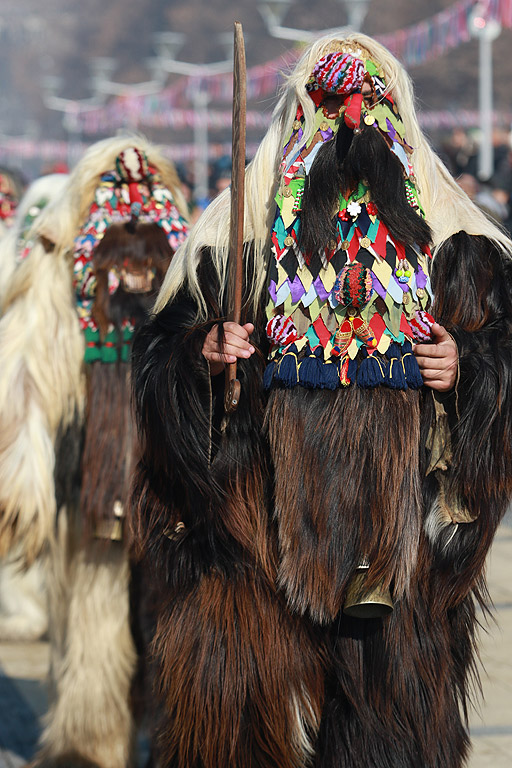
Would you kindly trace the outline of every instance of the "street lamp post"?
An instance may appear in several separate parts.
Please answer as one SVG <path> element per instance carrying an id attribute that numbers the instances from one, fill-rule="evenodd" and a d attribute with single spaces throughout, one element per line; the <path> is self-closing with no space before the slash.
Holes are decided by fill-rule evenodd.
<path id="1" fill-rule="evenodd" d="M 494 152 L 492 135 L 493 125 L 493 80 L 492 43 L 501 34 L 501 25 L 497 20 L 487 17 L 486 6 L 482 3 L 478 3 L 473 10 L 470 20 L 470 28 L 474 37 L 479 40 L 479 108 L 480 140 L 478 164 L 478 177 L 486 182 L 492 175 L 494 170 Z"/>
<path id="2" fill-rule="evenodd" d="M 194 123 L 193 132 L 195 149 L 194 158 L 194 195 L 196 203 L 202 208 L 206 207 L 208 199 L 209 188 L 208 184 L 209 166 L 208 111 L 207 113 L 208 99 L 208 94 L 198 83 L 197 87 L 192 88 L 191 96 L 194 112 Z"/>
<path id="3" fill-rule="evenodd" d="M 162 33 L 157 37 L 158 57 L 158 65 L 163 71 L 176 74 L 187 75 L 191 78 L 189 90 L 194 112 L 194 122 L 193 131 L 195 151 L 194 156 L 194 198 L 200 206 L 206 206 L 208 198 L 209 152 L 208 121 L 208 106 L 209 98 L 205 82 L 210 76 L 232 71 L 233 65 L 232 57 L 216 62 L 208 64 L 198 64 L 177 60 L 175 56 L 184 41 L 184 36 L 179 33 Z M 227 46 L 233 46 L 232 42 Z"/>
<path id="4" fill-rule="evenodd" d="M 350 29 L 356 32 L 361 31 L 364 20 L 367 14 L 368 8 L 371 0 L 343 0 L 343 3 L 346 9 L 348 17 L 348 25 Z"/>

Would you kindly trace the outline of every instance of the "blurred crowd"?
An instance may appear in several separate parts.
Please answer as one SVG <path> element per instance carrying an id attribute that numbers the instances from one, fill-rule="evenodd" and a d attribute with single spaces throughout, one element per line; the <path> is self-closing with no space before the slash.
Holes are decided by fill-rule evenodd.
<path id="1" fill-rule="evenodd" d="M 490 178 L 484 179 L 479 178 L 478 169 L 478 160 L 479 148 L 477 131 L 455 128 L 451 133 L 437 136 L 433 143 L 439 155 L 466 194 L 488 215 L 512 234 L 512 131 L 504 128 L 496 128 L 493 134 L 494 170 Z M 223 156 L 210 162 L 208 184 L 208 198 L 200 200 L 196 199 L 195 190 L 193 161 L 175 163 L 184 195 L 188 205 L 191 224 L 195 222 L 206 205 L 225 189 L 231 183 L 231 157 Z M 15 190 L 0 189 L 4 207 L 10 204 L 11 193 L 18 199 L 27 181 L 15 167 L 0 169 L 0 171 L 15 181 Z M 66 173 L 69 169 L 62 163 L 45 165 L 41 170 L 41 175 L 53 173 Z M 9 214 L 6 208 L 2 216 L 4 220 Z"/>
<path id="2" fill-rule="evenodd" d="M 478 173 L 478 158 L 479 148 L 477 134 L 460 128 L 455 128 L 450 135 L 441 141 L 437 149 L 440 155 L 459 185 L 474 202 L 486 213 L 512 233 L 512 132 L 502 128 L 496 128 L 493 133 L 494 171 L 489 179 L 480 179 Z"/>
<path id="3" fill-rule="evenodd" d="M 479 148 L 477 132 L 456 128 L 448 135 L 439 139 L 436 143 L 436 149 L 460 186 L 477 205 L 512 234 L 512 132 L 503 128 L 496 128 L 493 135 L 494 155 L 494 173 L 489 179 L 480 179 L 478 175 L 478 156 Z M 209 176 L 209 200 L 213 199 L 231 182 L 231 159 L 226 156 L 211 162 Z M 197 203 L 194 198 L 193 166 L 177 163 L 177 169 L 188 204 L 192 221 L 196 220 L 204 206 Z"/>
<path id="4" fill-rule="evenodd" d="M 477 205 L 494 220 L 512 234 L 512 133 L 505 129 L 496 129 L 493 136 L 494 152 L 494 173 L 489 179 L 480 179 L 478 173 L 478 159 L 479 147 L 477 133 L 457 127 L 449 134 L 435 142 L 437 151 L 460 186 Z M 209 200 L 213 199 L 231 182 L 231 159 L 226 156 L 211 162 L 209 176 Z M 194 198 L 193 166 L 177 163 L 177 169 L 188 204 L 192 223 L 197 219 L 203 208 Z"/>

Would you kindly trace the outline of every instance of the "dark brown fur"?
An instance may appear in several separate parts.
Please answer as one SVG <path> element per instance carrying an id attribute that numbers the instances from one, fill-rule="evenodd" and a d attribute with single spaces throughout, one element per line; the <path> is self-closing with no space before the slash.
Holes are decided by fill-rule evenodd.
<path id="1" fill-rule="evenodd" d="M 364 768 L 369 765 L 381 768 L 462 768 L 470 750 L 467 723 L 468 687 L 474 672 L 475 632 L 475 600 L 469 596 L 458 606 L 434 618 L 430 608 L 436 600 L 436 580 L 432 576 L 427 544 L 423 541 L 419 558 L 418 579 L 410 595 L 396 603 L 393 613 L 384 620 L 363 621 L 346 617 L 329 631 L 332 670 L 328 677 L 330 681 L 317 748 L 316 768 Z"/>
<path id="2" fill-rule="evenodd" d="M 104 363 L 97 361 L 89 365 L 87 372 L 87 404 L 85 438 L 82 462 L 82 474 L 81 509 L 87 523 L 94 529 L 101 520 L 112 519 L 114 502 L 119 501 L 125 511 L 130 485 L 130 479 L 136 453 L 136 434 L 132 416 L 129 376 L 129 363 Z M 92 313 L 104 338 L 112 325 L 120 334 L 123 321 L 128 319 L 136 325 L 145 319 L 173 255 L 163 230 L 157 224 L 137 224 L 134 228 L 129 224 L 115 224 L 110 226 L 94 252 L 93 265 L 97 283 Z M 147 269 L 154 268 L 155 272 L 150 291 L 143 293 L 130 293 L 124 289 L 122 281 L 115 293 L 109 294 L 108 275 L 113 267 L 120 273 L 124 270 L 133 273 L 145 273 Z"/>
<path id="3" fill-rule="evenodd" d="M 87 375 L 88 388 L 85 438 L 82 462 L 81 510 L 87 522 L 94 525 L 105 519 L 112 519 L 115 501 L 119 501 L 125 510 L 130 484 L 130 475 L 136 450 L 136 437 L 130 403 L 129 363 L 107 363 L 95 362 L 90 365 Z"/>
<path id="4" fill-rule="evenodd" d="M 397 392 L 382 388 L 372 391 L 352 387 L 348 390 L 312 391 L 297 387 L 293 390 L 276 390 L 271 395 L 267 413 L 267 424 L 275 473 L 275 515 L 278 523 L 281 558 L 279 582 L 286 592 L 291 607 L 301 613 L 309 611 L 316 621 L 327 622 L 334 619 L 343 605 L 347 583 L 364 555 L 369 561 L 368 586 L 382 579 L 386 586 L 392 585 L 397 600 L 409 590 L 415 564 L 422 517 L 419 470 L 419 394 L 413 391 Z"/>
<path id="5" fill-rule="evenodd" d="M 308 756 L 303 747 L 297 718 L 299 713 L 310 742 L 314 743 L 323 700 L 323 677 L 321 659 L 306 623 L 292 616 L 267 580 L 245 569 L 238 569 L 227 578 L 217 573 L 206 575 L 192 588 L 175 595 L 162 615 L 155 640 L 155 650 L 161 666 L 161 686 L 167 707 L 166 724 L 162 727 L 160 742 L 162 768 L 297 768 L 306 764 Z"/>
<path id="6" fill-rule="evenodd" d="M 444 244 L 434 260 L 433 285 L 435 296 L 434 311 L 436 316 L 451 332 L 457 344 L 460 364 L 460 379 L 454 391 L 442 397 L 450 421 L 453 457 L 450 473 L 450 492 L 461 500 L 476 518 L 475 522 L 461 525 L 453 538 L 449 528 L 434 547 L 436 574 L 439 578 L 435 607 L 441 611 L 464 600 L 471 590 L 479 589 L 486 557 L 498 526 L 512 495 L 512 262 L 504 257 L 488 239 L 459 232 Z"/>
<path id="7" fill-rule="evenodd" d="M 131 520 L 136 556 L 150 556 L 162 578 L 174 586 L 194 580 L 214 566 L 227 573 L 240 560 L 262 568 L 269 579 L 275 576 L 275 554 L 268 512 L 269 475 L 267 451 L 261 436 L 265 398 L 260 385 L 264 363 L 263 356 L 257 353 L 249 360 L 239 360 L 238 375 L 243 388 L 237 412 L 223 425 L 223 375 L 211 380 L 206 362 L 200 351 L 211 324 L 223 316 L 218 303 L 218 288 L 209 258 L 206 254 L 200 269 L 205 298 L 213 320 L 203 327 L 195 324 L 195 308 L 186 294 L 180 295 L 175 303 L 151 319 L 135 338 L 133 363 L 134 385 L 142 459 L 135 474 Z M 175 539 L 168 537 L 178 522 L 185 523 L 185 530 Z"/>
<path id="8" fill-rule="evenodd" d="M 153 562 L 164 585 L 155 649 L 167 708 L 160 733 L 163 768 L 297 768 L 305 758 L 291 741 L 290 693 L 301 690 L 301 710 L 311 696 L 315 710 L 324 701 L 313 763 L 318 768 L 463 768 L 469 746 L 466 716 L 475 671 L 477 606 L 485 607 L 484 559 L 512 491 L 512 397 L 511 268 L 487 240 L 462 234 L 451 239 L 436 257 L 436 317 L 450 328 L 459 348 L 461 376 L 457 391 L 442 396 L 449 418 L 455 459 L 451 474 L 451 488 L 478 518 L 472 523 L 449 526 L 429 541 L 422 526 L 439 490 L 425 473 L 429 460 L 427 438 L 434 416 L 432 393 L 386 390 L 311 391 L 300 388 L 273 391 L 267 404 L 260 386 L 263 364 L 257 355 L 238 365 L 243 388 L 239 409 L 221 431 L 223 379 L 210 379 L 201 351 L 205 334 L 222 312 L 216 301 L 218 291 L 208 252 L 204 252 L 199 276 L 212 321 L 202 328 L 194 327 L 195 309 L 186 291 L 143 329 L 136 344 L 134 375 L 142 453 L 135 482 L 134 523 L 139 555 Z M 388 619 L 362 622 L 341 613 L 348 580 L 363 555 L 371 561 L 370 583 L 383 579 L 392 589 L 396 607 Z M 172 531 L 180 520 L 186 527 L 175 536 Z M 471 308 L 460 303 L 465 290 Z M 250 318 L 262 332 L 262 318 Z M 257 332 L 254 344 L 264 347 Z"/>

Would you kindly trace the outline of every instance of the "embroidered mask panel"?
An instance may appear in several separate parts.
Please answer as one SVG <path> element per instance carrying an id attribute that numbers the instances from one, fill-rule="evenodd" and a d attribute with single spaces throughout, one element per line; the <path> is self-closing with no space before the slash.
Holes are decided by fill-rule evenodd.
<path id="1" fill-rule="evenodd" d="M 128 346 L 132 337 L 136 321 L 147 311 L 150 302 L 143 295 L 155 295 L 173 253 L 187 236 L 187 224 L 178 211 L 171 192 L 163 183 L 157 169 L 150 167 L 144 154 L 136 148 L 129 148 L 117 157 L 114 170 L 103 174 L 91 205 L 88 217 L 75 240 L 74 257 L 74 280 L 79 321 L 86 338 L 86 362 L 97 360 L 112 362 L 118 359 L 117 348 L 122 340 L 122 360 L 129 358 Z"/>
<path id="2" fill-rule="evenodd" d="M 375 62 L 334 50 L 316 63 L 306 88 L 315 105 L 315 121 L 310 135 L 306 135 L 304 114 L 300 106 L 284 149 L 272 237 L 267 333 L 272 345 L 264 385 L 304 386 L 333 388 L 354 383 L 368 388 L 382 383 L 395 388 L 419 387 L 423 383 L 411 349 L 412 340 L 429 338 L 432 319 L 428 311 L 432 300 L 429 278 L 430 232 L 420 205 L 404 124 Z"/>

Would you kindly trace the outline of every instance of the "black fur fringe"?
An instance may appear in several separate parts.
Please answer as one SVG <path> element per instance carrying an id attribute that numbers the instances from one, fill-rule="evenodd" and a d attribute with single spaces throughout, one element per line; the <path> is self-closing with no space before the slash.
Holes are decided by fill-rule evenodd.
<path id="1" fill-rule="evenodd" d="M 332 671 L 327 676 L 329 682 L 314 764 L 315 768 L 446 768 L 462 768 L 469 751 L 467 720 L 469 685 L 474 675 L 475 631 L 475 600 L 470 596 L 440 617 L 432 618 L 431 605 L 436 598 L 435 587 L 429 579 L 428 561 L 420 554 L 420 573 L 415 590 L 405 599 L 397 602 L 393 613 L 388 618 L 363 621 L 346 617 L 332 627 L 329 634 Z"/>
<path id="2" fill-rule="evenodd" d="M 439 322 L 445 325 L 457 343 L 460 365 L 460 380 L 454 392 L 444 398 L 452 433 L 453 459 L 450 471 L 450 491 L 461 500 L 476 519 L 473 523 L 460 524 L 454 536 L 450 526 L 440 537 L 435 552 L 435 568 L 443 582 L 437 605 L 452 605 L 463 599 L 479 582 L 487 553 L 512 494 L 512 265 L 487 238 L 472 236 L 460 231 L 448 241 L 436 256 L 434 263 L 433 282 L 435 298 L 434 313 Z"/>
<path id="3" fill-rule="evenodd" d="M 341 191 L 351 192 L 362 178 L 366 181 L 380 218 L 395 238 L 405 245 L 428 245 L 431 241 L 431 232 L 427 223 L 409 204 L 406 197 L 403 167 L 396 155 L 390 150 L 385 139 L 375 127 L 363 125 L 360 134 L 356 135 L 345 126 L 341 127 L 336 137 L 322 146 L 313 162 L 305 183 L 299 234 L 299 246 L 302 252 L 309 255 L 314 255 L 328 247 L 329 242 L 336 239 L 336 217 L 338 209 L 338 198 Z"/>
<path id="4" fill-rule="evenodd" d="M 275 569 L 274 556 L 269 550 L 268 475 L 266 451 L 261 438 L 264 398 L 260 384 L 264 365 L 263 355 L 256 353 L 248 360 L 239 360 L 238 373 L 242 393 L 237 411 L 222 425 L 223 376 L 210 379 L 208 365 L 201 352 L 205 337 L 212 325 L 222 319 L 222 308 L 217 305 L 216 278 L 209 259 L 205 255 L 200 276 L 212 318 L 208 324 L 198 327 L 195 322 L 195 308 L 187 295 L 182 295 L 145 325 L 135 339 L 133 353 L 133 384 L 142 458 L 135 474 L 132 496 L 132 530 L 137 556 L 147 556 L 171 588 L 191 581 L 212 568 L 227 572 L 239 562 L 258 563 L 268 574 Z M 258 347 L 258 337 L 252 341 Z"/>

